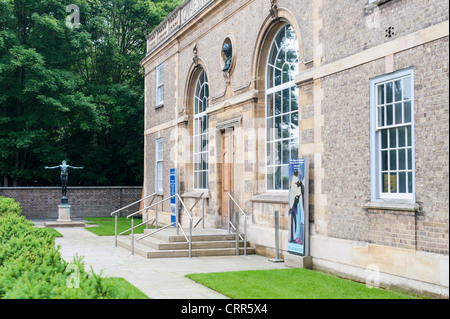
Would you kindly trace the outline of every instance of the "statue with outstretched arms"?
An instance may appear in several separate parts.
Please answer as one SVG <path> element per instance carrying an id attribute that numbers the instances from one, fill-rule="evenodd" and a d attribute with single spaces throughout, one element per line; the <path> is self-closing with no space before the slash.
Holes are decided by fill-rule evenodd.
<path id="1" fill-rule="evenodd" d="M 61 170 L 61 175 L 62 191 L 63 199 L 66 198 L 67 191 L 67 187 L 68 173 L 69 168 L 74 169 L 84 169 L 84 167 L 74 167 L 69 165 L 68 166 L 66 161 L 62 161 L 62 163 L 63 164 L 52 167 L 48 167 L 46 166 L 43 168 L 48 169 L 55 169 L 60 168 Z"/>

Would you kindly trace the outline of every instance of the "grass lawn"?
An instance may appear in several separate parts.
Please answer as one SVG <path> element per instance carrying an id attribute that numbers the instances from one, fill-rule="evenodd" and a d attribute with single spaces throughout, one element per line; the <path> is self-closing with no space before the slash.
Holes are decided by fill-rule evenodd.
<path id="1" fill-rule="evenodd" d="M 288 269 L 253 271 L 226 272 L 220 273 L 189 274 L 185 276 L 233 299 L 409 299 L 414 297 L 377 288 L 368 288 L 366 285 L 343 279 L 326 274 L 311 270 L 294 268 Z"/>
<path id="2" fill-rule="evenodd" d="M 140 290 L 130 283 L 125 279 L 120 277 L 106 277 L 105 280 L 111 282 L 117 290 L 121 291 L 122 296 L 121 299 L 151 299 L 146 295 Z"/>
<path id="3" fill-rule="evenodd" d="M 86 229 L 97 235 L 102 236 L 113 236 L 115 233 L 115 222 L 114 217 L 87 217 L 83 218 L 88 222 L 85 224 L 98 225 L 98 227 L 86 227 Z M 131 218 L 127 220 L 126 217 L 118 217 L 118 232 L 119 234 L 124 231 L 131 228 Z M 146 226 L 142 225 L 137 228 L 135 228 L 134 233 L 137 234 L 142 234 Z M 135 226 L 141 223 L 142 219 L 134 218 L 134 224 Z M 131 234 L 131 231 L 124 234 Z"/>
<path id="4" fill-rule="evenodd" d="M 120 277 L 105 277 L 104 280 L 108 283 L 113 285 L 117 290 L 121 292 L 121 299 L 150 299 L 147 295 L 130 283 L 125 279 Z M 84 218 L 89 221 L 87 224 L 95 224 L 100 226 L 96 227 L 85 228 L 101 236 L 110 235 L 114 235 L 114 218 L 102 217 L 97 218 Z M 119 233 L 131 227 L 131 220 L 126 221 L 126 217 L 118 217 L 118 229 Z M 52 228 L 44 228 L 44 230 L 48 232 L 53 233 L 58 237 L 63 237 L 58 231 Z M 141 226 L 134 230 L 142 233 L 145 226 Z M 135 225 L 141 223 L 141 219 L 135 219 Z"/>

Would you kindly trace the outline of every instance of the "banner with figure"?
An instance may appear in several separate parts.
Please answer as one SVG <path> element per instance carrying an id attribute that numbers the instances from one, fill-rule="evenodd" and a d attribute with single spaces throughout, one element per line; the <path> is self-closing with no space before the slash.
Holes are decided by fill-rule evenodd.
<path id="1" fill-rule="evenodd" d="M 177 199 L 176 197 L 172 197 L 173 196 L 177 194 L 177 170 L 175 169 L 170 169 L 170 196 L 173 198 L 170 199 L 171 215 L 171 223 L 176 223 L 177 205 Z"/>
<path id="2" fill-rule="evenodd" d="M 308 167 L 306 159 L 302 158 L 303 159 L 291 159 L 289 165 L 289 216 L 288 245 L 288 252 L 305 256 L 309 252 L 307 248 L 308 241 L 308 206 Z"/>

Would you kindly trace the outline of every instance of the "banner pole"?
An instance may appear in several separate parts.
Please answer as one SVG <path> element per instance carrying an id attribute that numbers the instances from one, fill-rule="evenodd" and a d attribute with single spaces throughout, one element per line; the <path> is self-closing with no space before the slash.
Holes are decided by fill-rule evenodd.
<path id="1" fill-rule="evenodd" d="M 269 261 L 274 262 L 283 262 L 283 260 L 279 258 L 279 212 L 277 211 L 275 211 L 275 258 L 273 259 L 269 259 Z"/>

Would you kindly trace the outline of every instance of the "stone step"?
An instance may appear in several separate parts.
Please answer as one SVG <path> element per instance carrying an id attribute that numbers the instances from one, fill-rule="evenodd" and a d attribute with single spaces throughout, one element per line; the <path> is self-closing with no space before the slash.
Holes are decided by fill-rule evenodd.
<path id="1" fill-rule="evenodd" d="M 235 240 L 236 236 L 235 234 L 229 234 L 228 231 L 220 229 L 210 229 L 206 230 L 200 229 L 193 229 L 192 242 L 211 241 L 222 241 Z M 152 237 L 168 242 L 186 242 L 186 239 L 180 230 L 177 236 L 175 228 L 169 228 L 151 235 Z M 154 229 L 144 229 L 144 235 L 154 231 Z M 189 229 L 183 229 L 187 236 L 189 236 Z M 243 238 L 244 236 L 242 233 L 241 235 Z"/>
<path id="2" fill-rule="evenodd" d="M 134 242 L 134 253 L 141 256 L 148 258 L 166 258 L 185 257 L 189 257 L 189 253 L 188 249 L 181 249 L 159 250 L 151 247 L 145 244 L 138 242 Z M 192 257 L 210 256 L 228 256 L 235 255 L 236 251 L 234 247 L 232 248 L 200 248 L 192 249 L 191 254 Z M 118 246 L 122 247 L 128 250 L 131 250 L 131 244 L 129 236 L 118 237 Z M 247 247 L 247 254 L 254 254 L 255 252 L 254 248 Z M 244 255 L 244 248 L 239 248 L 240 255 Z"/>
<path id="3" fill-rule="evenodd" d="M 168 250 L 187 249 L 189 248 L 189 244 L 183 236 L 183 241 L 167 241 L 156 238 L 152 235 L 139 240 L 142 235 L 136 235 L 135 238 L 136 242 L 142 243 L 142 244 L 158 250 Z M 192 249 L 199 249 L 222 248 L 232 248 L 236 246 L 235 240 L 203 240 L 199 241 L 192 241 Z M 239 245 L 243 247 L 245 242 L 240 241 Z M 247 242 L 247 248 L 249 245 Z"/>

